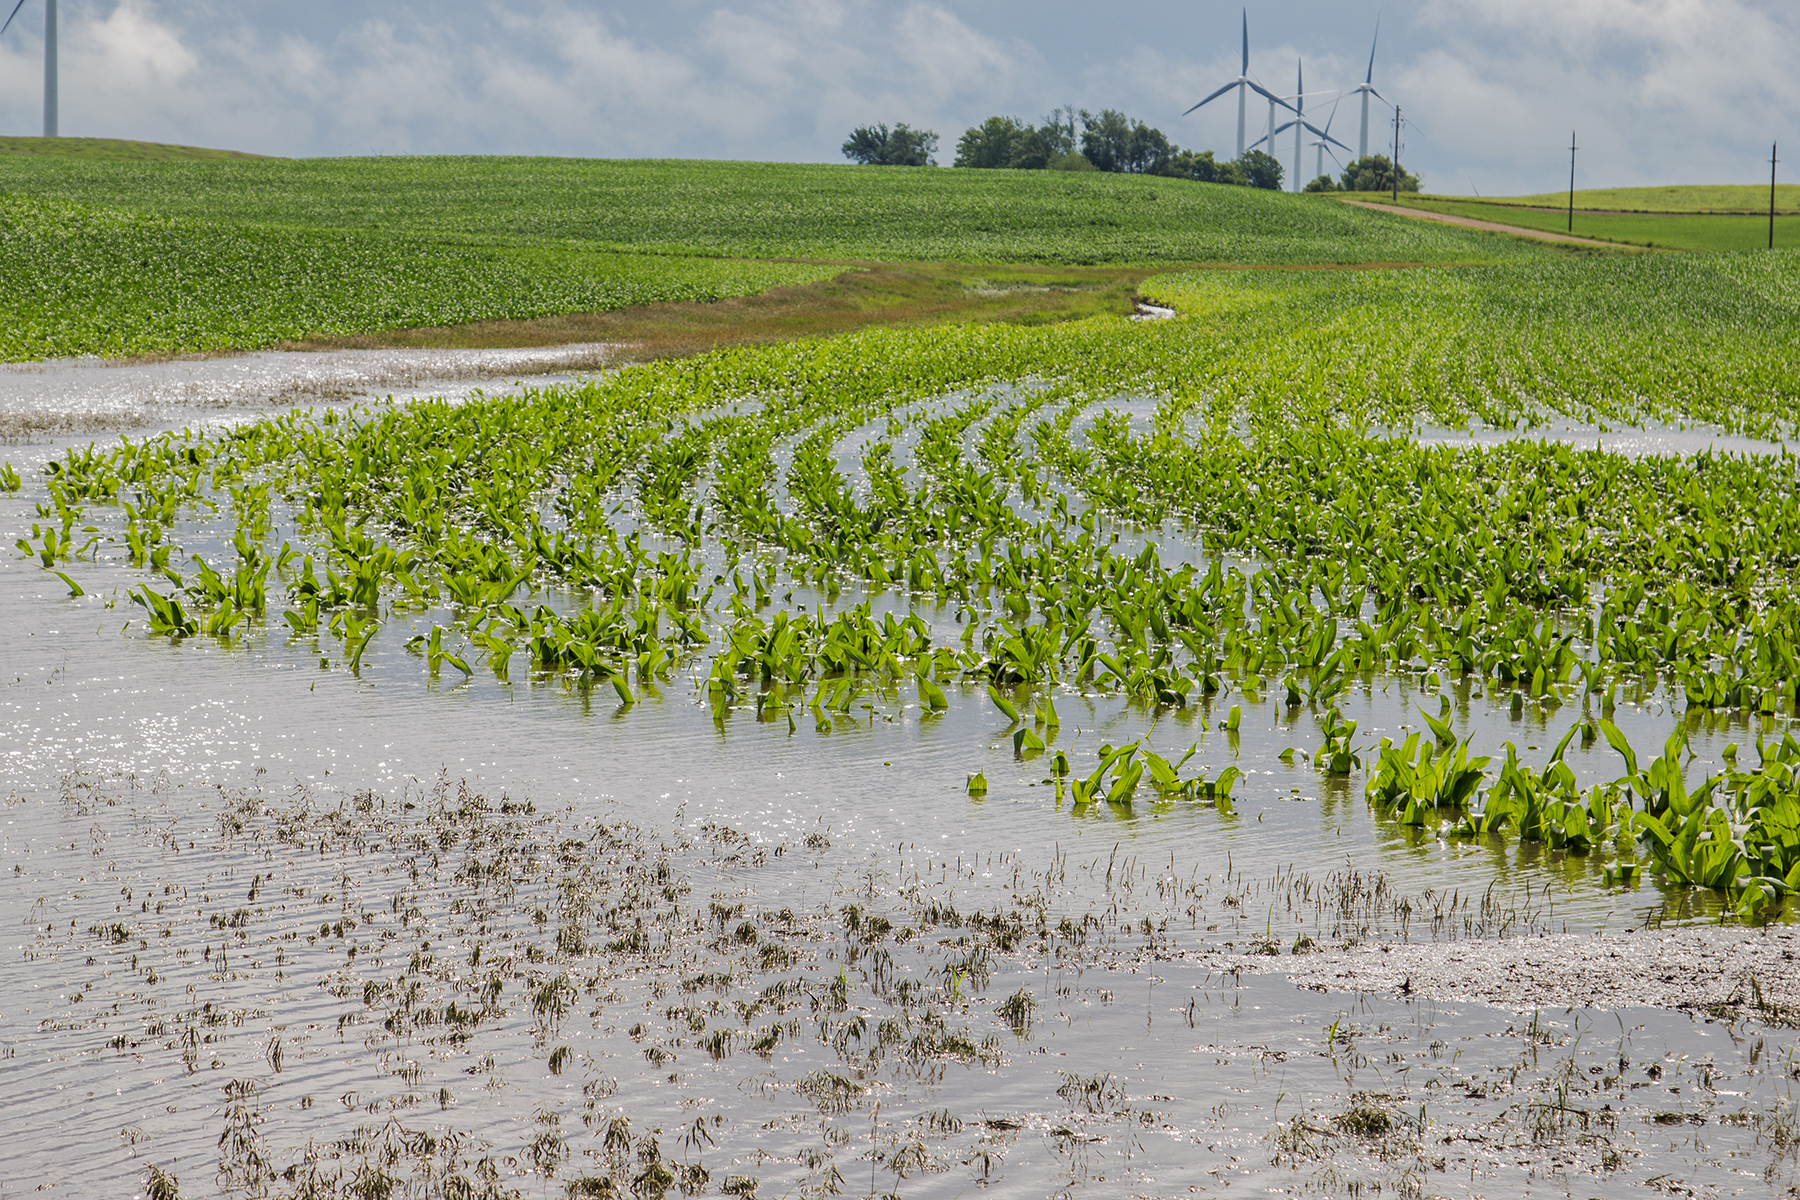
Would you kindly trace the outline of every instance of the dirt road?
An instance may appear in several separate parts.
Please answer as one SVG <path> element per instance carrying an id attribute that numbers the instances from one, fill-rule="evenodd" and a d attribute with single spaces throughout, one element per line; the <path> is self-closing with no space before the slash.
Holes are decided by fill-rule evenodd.
<path id="1" fill-rule="evenodd" d="M 1475 229 L 1554 242 L 1620 249 L 1631 249 L 1618 244 L 1470 218 L 1433 212 L 1395 205 L 1347 199 L 1345 203 L 1377 211 L 1418 219 L 1434 221 Z"/>

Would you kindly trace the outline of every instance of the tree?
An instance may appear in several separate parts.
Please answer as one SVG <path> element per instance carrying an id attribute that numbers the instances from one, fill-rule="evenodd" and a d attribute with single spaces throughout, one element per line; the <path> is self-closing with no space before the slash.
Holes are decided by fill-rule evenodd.
<path id="1" fill-rule="evenodd" d="M 958 140 L 954 166 L 962 168 L 1039 170 L 1049 167 L 1053 159 L 1067 156 L 1073 142 L 1066 138 L 1060 126 L 1048 124 L 1037 129 L 1014 117 L 995 116 L 987 119 L 979 126 L 968 129 Z"/>
<path id="2" fill-rule="evenodd" d="M 1044 169 L 1086 171 L 1095 170 L 1094 165 L 1077 151 L 1079 114 L 1072 108 L 1057 108 L 1046 116 L 1040 125 L 1033 127 L 1015 117 L 995 116 L 968 130 L 958 139 L 955 166 L 982 169 L 1005 168 L 1028 170 Z"/>
<path id="3" fill-rule="evenodd" d="M 1348 192 L 1391 192 L 1394 188 L 1394 171 L 1392 162 L 1384 155 L 1371 155 L 1356 160 L 1346 168 L 1342 175 L 1341 190 Z M 1402 169 L 1398 190 L 1417 193 L 1420 189 L 1420 182 L 1417 176 L 1407 173 Z"/>
<path id="4" fill-rule="evenodd" d="M 1180 149 L 1159 130 L 1118 110 L 1105 109 L 1097 113 L 1065 107 L 1056 108 L 1035 128 L 1012 116 L 994 116 L 965 131 L 957 141 L 956 167 L 1103 171 L 1164 176 L 1200 182 L 1279 189 L 1284 171 L 1279 162 L 1262 151 L 1251 151 L 1235 161 L 1219 162 L 1211 151 L 1197 152 Z M 845 153 L 862 161 L 877 161 L 874 149 L 860 151 L 846 142 Z M 885 131 L 864 129 L 854 135 L 877 143 Z M 1332 185 L 1326 176 L 1308 187 L 1316 191 Z"/>
<path id="5" fill-rule="evenodd" d="M 1235 163 L 1251 187 L 1280 191 L 1283 173 L 1283 168 L 1279 161 L 1265 152 L 1253 149 L 1245 152 Z"/>
<path id="6" fill-rule="evenodd" d="M 1321 193 L 1338 191 L 1338 185 L 1329 174 L 1323 174 L 1306 184 L 1303 191 L 1307 193 Z"/>
<path id="7" fill-rule="evenodd" d="M 980 125 L 966 130 L 958 140 L 953 166 L 960 168 L 996 169 L 1013 166 L 1017 143 L 1035 131 L 1014 117 L 991 116 Z"/>
<path id="8" fill-rule="evenodd" d="M 1064 105 L 1052 110 L 1043 120 L 1037 131 L 1050 160 L 1075 156 L 1078 140 L 1076 125 L 1078 114 L 1073 107 Z"/>
<path id="9" fill-rule="evenodd" d="M 1130 119 L 1119 110 L 1105 109 L 1096 115 L 1084 109 L 1079 113 L 1083 128 L 1080 138 L 1080 152 L 1098 170 L 1110 172 L 1124 170 L 1120 163 L 1126 153 L 1126 145 L 1130 132 Z"/>
<path id="10" fill-rule="evenodd" d="M 938 134 L 928 130 L 914 130 L 902 121 L 891 130 L 885 124 L 857 127 L 842 147 L 843 154 L 851 160 L 866 165 L 893 166 L 936 166 L 934 156 L 938 145 Z"/>
<path id="11" fill-rule="evenodd" d="M 1173 154 L 1168 161 L 1166 174 L 1201 182 L 1245 186 L 1248 182 L 1236 163 L 1228 161 L 1223 163 L 1217 162 L 1211 150 L 1200 152 L 1181 150 Z"/>
<path id="12" fill-rule="evenodd" d="M 1097 170 L 1149 174 L 1169 174 L 1168 163 L 1178 150 L 1161 131 L 1130 118 L 1118 110 L 1106 109 L 1095 115 L 1084 110 L 1080 114 L 1083 130 L 1080 141 L 1082 154 Z"/>

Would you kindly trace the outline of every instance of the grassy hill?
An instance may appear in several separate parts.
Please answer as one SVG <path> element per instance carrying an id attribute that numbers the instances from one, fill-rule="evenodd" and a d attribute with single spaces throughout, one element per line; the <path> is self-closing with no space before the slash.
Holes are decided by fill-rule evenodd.
<path id="1" fill-rule="evenodd" d="M 91 353 L 118 356 L 256 347 L 393 330 L 439 329 L 433 344 L 456 344 L 442 328 L 487 323 L 481 338 L 524 337 L 529 344 L 547 334 L 505 325 L 672 302 L 718 300 L 813 284 L 841 274 L 847 265 L 937 263 L 936 273 L 889 273 L 874 287 L 838 291 L 830 314 L 802 308 L 803 324 L 932 319 L 1036 320 L 1130 310 L 1131 266 L 1139 277 L 1164 264 L 1483 263 L 1550 253 L 1517 240 L 1383 215 L 1313 197 L 1107 173 L 964 171 L 695 161 L 605 161 L 531 158 L 113 159 L 0 153 L 0 359 Z M 1024 304 L 996 297 L 989 274 L 1030 269 L 1077 273 L 1069 278 L 1010 278 L 997 291 L 1048 298 Z"/>
<path id="2" fill-rule="evenodd" d="M 151 162 L 257 160 L 263 157 L 242 152 L 118 139 L 18 137 L 0 137 L 0 156 L 13 155 L 41 158 L 70 159 L 91 162 Z"/>
<path id="3" fill-rule="evenodd" d="M 968 261 L 1069 264 L 1235 262 L 1249 263 L 1466 261 L 1542 253 L 1506 239 L 1419 224 L 1306 197 L 1176 180 L 1095 173 L 980 171 L 697 161 L 624 161 L 525 158 L 423 158 L 126 162 L 0 156 L 0 191 L 197 219 L 511 244 L 559 244 L 656 253 L 857 260 Z"/>

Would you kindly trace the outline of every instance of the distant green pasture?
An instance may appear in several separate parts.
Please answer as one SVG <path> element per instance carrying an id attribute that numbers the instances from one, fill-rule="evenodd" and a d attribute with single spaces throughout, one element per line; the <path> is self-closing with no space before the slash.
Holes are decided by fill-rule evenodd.
<path id="1" fill-rule="evenodd" d="M 1756 249 L 1767 245 L 1769 226 L 1767 215 L 1708 213 L 1613 213 L 1576 210 L 1572 228 L 1575 236 L 1664 249 L 1711 251 Z M 1443 200 L 1403 196 L 1400 203 L 1411 207 L 1560 234 L 1569 231 L 1568 211 L 1488 202 Z M 1800 215 L 1776 216 L 1776 246 L 1800 246 Z"/>
<path id="2" fill-rule="evenodd" d="M 1766 183 L 1735 185 L 1682 185 L 1626 188 L 1579 189 L 1573 194 L 1576 211 L 1588 210 L 1660 213 L 1767 213 L 1770 191 Z M 1510 197 L 1445 196 L 1440 198 L 1533 207 L 1566 207 L 1569 198 L 1567 192 Z M 1800 213 L 1800 184 L 1777 184 L 1776 201 L 1778 213 Z"/>

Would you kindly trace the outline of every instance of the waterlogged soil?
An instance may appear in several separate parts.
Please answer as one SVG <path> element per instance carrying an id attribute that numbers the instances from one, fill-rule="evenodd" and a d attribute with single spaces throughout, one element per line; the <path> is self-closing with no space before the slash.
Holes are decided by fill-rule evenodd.
<path id="1" fill-rule="evenodd" d="M 660 835 L 626 821 L 444 786 L 387 794 L 256 788 L 200 793 L 133 779 L 68 776 L 57 799 L 9 804 L 8 854 L 18 866 L 4 908 L 19 954 L 5 965 L 10 1180 L 66 1195 L 120 1195 L 150 1163 L 194 1194 L 329 1194 L 379 1181 L 415 1194 L 528 1194 L 553 1187 L 783 1194 L 949 1195 L 993 1184 L 1024 1194 L 1167 1195 L 1223 1192 L 1235 1185 L 1327 1195 L 1376 1187 L 1437 1195 L 1617 1195 L 1662 1180 L 1704 1194 L 1785 1189 L 1794 1179 L 1796 1061 L 1783 1010 L 1759 996 L 1706 1021 L 1663 1009 L 1500 1008 L 1397 994 L 1308 991 L 1276 976 L 1223 971 L 1177 949 L 1201 924 L 1237 928 L 1242 880 L 1184 880 L 1129 864 L 909 853 L 850 863 L 824 835 L 760 843 L 714 821 Z M 990 909 L 979 902 L 995 875 L 1009 881 Z"/>
<path id="2" fill-rule="evenodd" d="M 521 376 L 546 377 L 602 368 L 613 348 L 598 343 L 518 350 L 383 349 L 312 352 L 271 351 L 237 356 L 113 362 L 95 358 L 0 364 L 0 438 L 12 440 L 46 433 L 111 431 L 201 421 L 225 414 L 265 410 L 271 404 L 407 394 L 433 383 L 432 395 L 445 395 L 444 381 L 459 381 L 454 393 L 485 385 L 490 388 Z"/>
<path id="3" fill-rule="evenodd" d="M 149 639 L 124 592 L 141 574 L 102 560 L 82 567 L 83 597 L 27 557 L 1 559 L 0 797 L 0 1077 L 9 1143 L 0 1188 L 77 1196 L 125 1195 L 166 1173 L 185 1195 L 484 1194 L 962 1195 L 989 1184 L 1020 1194 L 1183 1195 L 1249 1188 L 1337 1195 L 1380 1188 L 1435 1195 L 1784 1194 L 1798 1182 L 1792 934 L 1718 931 L 1695 892 L 1607 886 L 1597 858 L 1422 837 L 1376 817 L 1362 797 L 1363 774 L 1332 778 L 1310 764 L 1322 715 L 1240 679 L 1219 702 L 1156 715 L 1116 697 L 1061 686 L 1054 745 L 1079 755 L 1147 733 L 1165 755 L 1194 743 L 1200 771 L 1244 770 L 1233 813 L 1187 802 L 1073 809 L 979 687 L 949 688 L 949 710 L 934 714 L 910 686 L 864 692 L 846 712 L 711 716 L 696 674 L 641 688 L 629 708 L 604 688 L 431 671 L 404 643 L 448 614 L 393 612 L 350 675 L 331 644 L 272 623 L 230 641 Z M 1360 676 L 1337 702 L 1364 741 L 1409 733 L 1446 696 L 1475 753 L 1548 750 L 1577 719 L 1579 704 L 1523 704 L 1429 674 Z M 957 611 L 901 592 L 795 591 L 797 603 L 917 611 L 943 642 L 958 637 Z M 1695 772 L 1788 721 L 1739 715 L 1689 720 Z M 1662 693 L 1621 694 L 1614 720 L 1635 743 L 1658 744 L 1672 721 Z M 182 545 L 212 557 L 236 525 L 219 513 L 183 522 Z M 1584 783 L 1617 776 L 1611 750 L 1577 741 L 1567 756 Z M 7 455 L 27 477 L 74 439 L 45 435 Z M 30 529 L 31 485 L 0 503 L 7 544 Z"/>

